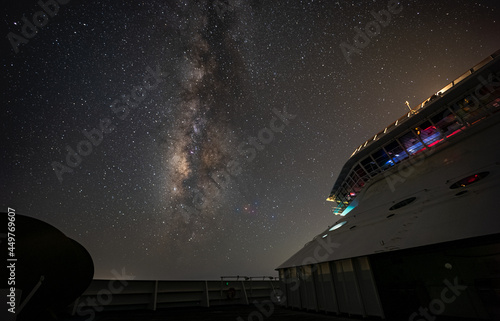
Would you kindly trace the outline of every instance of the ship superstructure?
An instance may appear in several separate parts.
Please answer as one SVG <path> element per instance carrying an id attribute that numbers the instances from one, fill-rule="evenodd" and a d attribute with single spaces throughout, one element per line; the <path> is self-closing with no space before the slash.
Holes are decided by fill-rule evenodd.
<path id="1" fill-rule="evenodd" d="M 336 203 L 333 213 L 340 216 L 339 220 L 318 235 L 278 268 L 287 306 L 311 310 L 406 320 L 418 320 L 425 309 L 433 316 L 491 320 L 500 319 L 500 296 L 500 213 L 496 200 L 500 191 L 500 50 L 485 59 L 359 146 L 343 167 L 327 200 Z M 455 293 L 442 299 L 441 294 L 450 291 L 450 284 L 454 284 Z"/>

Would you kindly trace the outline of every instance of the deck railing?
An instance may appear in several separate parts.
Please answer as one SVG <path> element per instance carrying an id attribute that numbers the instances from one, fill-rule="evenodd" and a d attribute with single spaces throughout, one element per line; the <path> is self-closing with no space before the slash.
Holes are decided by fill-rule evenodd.
<path id="1" fill-rule="evenodd" d="M 91 316 L 104 310 L 139 310 L 148 309 L 153 310 L 177 307 L 205 307 L 225 305 L 250 304 L 256 300 L 269 299 L 279 287 L 279 280 L 267 278 L 243 278 L 231 279 L 191 281 L 127 280 L 93 280 L 89 287 L 74 303 L 71 307 L 73 315 Z"/>

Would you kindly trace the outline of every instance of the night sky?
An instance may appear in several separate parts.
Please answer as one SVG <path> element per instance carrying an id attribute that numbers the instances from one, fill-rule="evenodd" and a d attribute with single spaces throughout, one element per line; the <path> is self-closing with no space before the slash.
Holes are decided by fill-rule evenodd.
<path id="1" fill-rule="evenodd" d="M 110 278 L 114 269 L 142 279 L 216 279 L 223 275 L 276 276 L 275 268 L 339 218 L 331 214 L 333 204 L 325 201 L 342 167 L 355 148 L 406 112 L 405 100 L 415 106 L 500 47 L 500 1 L 436 1 L 354 1 L 158 1 L 73 1 L 48 8 L 49 14 L 35 14 L 42 9 L 34 0 L 9 3 L 2 13 L 2 143 L 0 189 L 2 212 L 10 207 L 23 214 L 46 221 L 86 247 L 95 262 L 95 278 Z"/>

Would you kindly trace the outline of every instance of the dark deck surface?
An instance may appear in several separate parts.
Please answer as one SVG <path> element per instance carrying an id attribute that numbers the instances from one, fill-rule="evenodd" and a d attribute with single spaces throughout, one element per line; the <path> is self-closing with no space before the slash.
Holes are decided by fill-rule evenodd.
<path id="1" fill-rule="evenodd" d="M 250 321 L 265 320 L 275 321 L 288 320 L 337 320 L 341 321 L 346 320 L 353 320 L 346 318 L 340 318 L 317 313 L 309 313 L 301 311 L 295 311 L 279 307 L 275 307 L 273 313 L 266 312 L 267 316 L 263 315 L 255 306 L 234 306 L 230 307 L 219 307 L 205 308 L 183 309 L 173 309 L 154 312 L 149 311 L 137 312 L 132 314 L 128 313 L 114 313 L 107 316 L 103 313 L 101 321 L 135 320 L 145 320 L 149 321 L 164 320 L 181 320 L 185 321 L 192 320 L 215 320 L 219 321 L 224 320 L 246 320 Z"/>
<path id="2" fill-rule="evenodd" d="M 88 315 L 84 316 L 76 316 L 62 320 L 73 321 L 93 320 L 98 321 L 154 321 L 167 320 L 171 321 L 212 320 L 223 321 L 227 320 L 238 321 L 260 321 L 311 320 L 350 321 L 363 319 L 361 317 L 355 318 L 341 317 L 311 312 L 297 311 L 277 306 L 271 311 L 266 307 L 264 316 L 254 305 L 246 306 L 239 305 L 237 306 L 227 306 L 204 308 L 178 308 L 166 309 L 155 311 L 146 310 L 138 311 L 113 311 L 97 313 L 94 319 Z"/>
<path id="3" fill-rule="evenodd" d="M 34 317 L 21 318 L 21 321 L 121 321 L 197 321 L 201 320 L 214 321 L 224 321 L 228 320 L 235 321 L 296 321 L 303 320 L 308 321 L 319 320 L 342 321 L 401 321 L 408 320 L 408 317 L 398 318 L 390 318 L 382 319 L 378 317 L 368 317 L 364 318 L 359 315 L 340 315 L 328 314 L 310 311 L 297 310 L 276 306 L 271 310 L 267 307 L 260 311 L 255 305 L 231 305 L 229 306 L 213 306 L 209 308 L 197 307 L 192 307 L 161 309 L 156 311 L 148 310 L 128 310 L 106 311 L 95 313 L 95 315 L 89 315 L 91 314 L 70 316 L 67 312 L 47 315 L 41 315 L 39 314 Z M 475 319 L 439 316 L 439 321 L 479 321 Z"/>

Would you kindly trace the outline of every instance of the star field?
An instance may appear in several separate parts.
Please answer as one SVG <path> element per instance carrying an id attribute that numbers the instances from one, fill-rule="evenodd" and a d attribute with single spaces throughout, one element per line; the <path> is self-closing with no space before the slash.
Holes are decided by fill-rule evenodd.
<path id="1" fill-rule="evenodd" d="M 125 270 L 139 279 L 216 279 L 223 275 L 276 275 L 274 269 L 316 235 L 337 220 L 326 198 L 343 164 L 358 145 L 406 112 L 405 100 L 415 106 L 500 47 L 499 3 L 495 1 L 355 1 L 174 1 L 155 0 L 114 2 L 76 1 L 58 5 L 58 11 L 28 37 L 22 34 L 23 17 L 32 22 L 33 14 L 42 10 L 35 0 L 9 4 L 3 14 L 2 66 L 3 74 L 2 107 L 3 148 L 0 192 L 3 208 L 12 207 L 16 212 L 46 221 L 86 247 L 94 259 L 96 278 L 110 278 L 112 269 Z M 366 27 L 376 19 L 374 14 L 392 5 L 399 8 L 375 28 Z M 356 47 L 357 31 L 376 34 Z M 8 33 L 16 34 L 18 38 L 13 46 Z M 342 48 L 355 48 L 346 54 Z"/>

